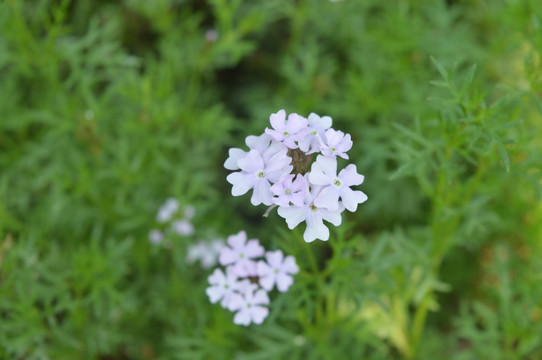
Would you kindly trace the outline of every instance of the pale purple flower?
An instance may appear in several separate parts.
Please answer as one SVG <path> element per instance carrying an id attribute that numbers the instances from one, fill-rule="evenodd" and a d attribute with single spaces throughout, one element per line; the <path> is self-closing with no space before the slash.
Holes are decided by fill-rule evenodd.
<path id="1" fill-rule="evenodd" d="M 251 135 L 246 137 L 245 142 L 250 150 L 256 150 L 261 155 L 264 162 L 268 162 L 272 156 L 281 151 L 288 151 L 284 144 L 272 142 L 272 137 L 264 132 L 262 135 L 258 136 Z M 230 148 L 228 152 L 229 155 L 224 164 L 224 167 L 229 170 L 239 170 L 238 161 L 247 156 L 250 152 L 237 148 Z"/>
<path id="2" fill-rule="evenodd" d="M 193 234 L 194 232 L 194 228 L 190 221 L 186 219 L 180 219 L 182 220 L 177 220 L 172 223 L 172 228 L 175 233 L 182 236 L 189 236 Z"/>
<path id="3" fill-rule="evenodd" d="M 218 32 L 214 29 L 208 29 L 205 34 L 205 38 L 208 42 L 212 42 L 211 43 L 216 41 L 218 37 Z"/>
<path id="4" fill-rule="evenodd" d="M 303 206 L 305 194 L 304 194 L 306 186 L 305 178 L 301 175 L 297 175 L 296 179 L 294 181 L 294 175 L 290 174 L 285 176 L 278 182 L 269 188 L 275 196 L 272 200 L 276 204 L 280 206 L 288 207 L 292 205 L 299 207 Z"/>
<path id="5" fill-rule="evenodd" d="M 266 128 L 265 132 L 271 136 L 276 141 L 283 142 L 289 149 L 295 149 L 298 147 L 297 142 L 303 139 L 307 130 L 308 120 L 298 114 L 292 113 L 288 116 L 288 120 L 286 120 L 286 112 L 283 110 L 280 111 L 270 116 L 270 122 L 273 129 Z"/>
<path id="6" fill-rule="evenodd" d="M 269 310 L 265 305 L 269 305 L 269 298 L 267 292 L 262 289 L 258 289 L 256 285 L 252 284 L 246 287 L 242 293 L 234 293 L 231 297 L 229 309 L 233 311 L 238 311 L 234 317 L 234 324 L 247 326 L 252 323 L 259 324 L 263 323 L 263 320 L 268 316 Z"/>
<path id="7" fill-rule="evenodd" d="M 230 310 L 231 301 L 237 290 L 245 288 L 248 284 L 248 280 L 239 280 L 236 274 L 231 268 L 227 268 L 225 274 L 219 269 L 215 269 L 213 273 L 207 278 L 210 285 L 206 290 L 206 291 L 211 303 L 215 303 L 221 300 L 221 306 Z"/>
<path id="8" fill-rule="evenodd" d="M 339 156 L 345 159 L 350 159 L 346 153 L 349 149 L 350 150 L 353 144 L 350 134 L 345 134 L 341 131 L 337 131 L 333 129 L 327 129 L 323 140 L 321 143 L 321 153 L 326 156 Z"/>
<path id="9" fill-rule="evenodd" d="M 156 218 L 158 222 L 163 223 L 169 221 L 178 210 L 179 206 L 179 204 L 177 200 L 173 198 L 168 198 L 162 206 L 160 207 Z"/>
<path id="10" fill-rule="evenodd" d="M 237 234 L 228 237 L 227 242 L 229 246 L 225 246 L 220 250 L 219 263 L 224 266 L 233 265 L 233 270 L 240 276 L 248 276 L 247 273 L 255 272 L 254 267 L 255 267 L 253 259 L 263 255 L 264 253 L 264 248 L 259 243 L 258 239 L 251 239 L 247 241 L 247 236 L 245 231 L 242 231 Z"/>
<path id="11" fill-rule="evenodd" d="M 308 117 L 308 131 L 306 135 L 299 143 L 299 148 L 307 154 L 310 154 L 321 151 L 322 138 L 325 136 L 325 131 L 331 127 L 332 123 L 332 118 L 328 116 L 323 116 L 321 117 L 314 113 L 310 113 Z"/>
<path id="12" fill-rule="evenodd" d="M 309 176 L 309 180 L 312 184 L 324 186 L 313 202 L 318 207 L 322 207 L 334 211 L 339 209 L 339 197 L 346 209 L 352 212 L 356 211 L 357 205 L 367 200 L 367 195 L 360 191 L 354 191 L 349 186 L 359 185 L 363 182 L 364 176 L 357 173 L 356 166 L 351 164 L 344 168 L 337 176 L 337 159 L 334 157 L 327 157 L 319 155 L 313 164 Z"/>
<path id="13" fill-rule="evenodd" d="M 272 156 L 268 161 L 264 161 L 261 154 L 256 150 L 251 150 L 248 155 L 236 161 L 242 171 L 233 173 L 227 176 L 227 181 L 233 185 L 232 190 L 232 196 L 238 196 L 243 195 L 251 189 L 253 189 L 253 193 L 250 201 L 254 205 L 264 204 L 268 206 L 272 204 L 272 194 L 270 190 L 271 182 L 273 183 L 277 181 L 284 175 L 289 173 L 293 167 L 290 164 L 291 158 L 287 156 L 286 149 L 283 148 L 284 151 L 279 151 Z"/>
<path id="14" fill-rule="evenodd" d="M 163 235 L 161 231 L 156 229 L 152 229 L 148 234 L 149 240 L 151 243 L 156 245 L 162 242 L 163 238 Z"/>
<path id="15" fill-rule="evenodd" d="M 293 229 L 302 222 L 305 221 L 307 226 L 303 236 L 306 242 L 311 242 L 317 239 L 325 241 L 329 240 L 329 230 L 322 220 L 325 220 L 338 227 L 342 222 L 341 213 L 343 209 L 341 205 L 338 210 L 332 211 L 315 205 L 314 201 L 323 187 L 315 186 L 311 186 L 311 188 L 306 190 L 304 203 L 303 207 L 279 207 L 278 214 L 286 220 L 289 229 Z"/>
<path id="16" fill-rule="evenodd" d="M 267 262 L 259 260 L 258 265 L 258 269 L 259 283 L 261 287 L 270 292 L 275 284 L 280 292 L 285 292 L 293 283 L 293 278 L 291 275 L 298 273 L 299 269 L 295 261 L 295 258 L 291 255 L 284 258 L 283 253 L 280 249 L 275 251 L 266 253 L 266 258 Z"/>

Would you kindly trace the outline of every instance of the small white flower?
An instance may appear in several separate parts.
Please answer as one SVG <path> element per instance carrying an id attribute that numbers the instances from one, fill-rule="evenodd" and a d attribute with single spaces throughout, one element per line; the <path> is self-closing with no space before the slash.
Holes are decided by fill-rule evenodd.
<path id="1" fill-rule="evenodd" d="M 179 204 L 177 200 L 173 198 L 168 198 L 164 204 L 160 207 L 156 218 L 158 222 L 163 223 L 169 221 L 178 210 L 179 208 Z"/>
<path id="2" fill-rule="evenodd" d="M 177 220 L 172 223 L 172 228 L 175 233 L 181 236 L 191 236 L 194 232 L 194 228 L 190 221 L 186 219 L 180 219 L 182 220 Z"/>
<path id="3" fill-rule="evenodd" d="M 211 42 L 211 43 L 216 41 L 218 37 L 218 32 L 214 29 L 210 29 L 206 31 L 205 35 L 205 39 L 209 42 Z"/>
<path id="4" fill-rule="evenodd" d="M 232 271 L 231 267 L 227 267 L 225 275 L 220 269 L 215 269 L 213 273 L 208 277 L 208 281 L 211 286 L 206 289 L 206 292 L 209 297 L 211 303 L 215 303 L 221 300 L 221 306 L 225 308 L 230 309 L 231 300 L 237 290 L 242 289 L 248 286 L 249 282 L 248 280 L 239 281 L 237 275 Z"/>
<path id="5" fill-rule="evenodd" d="M 161 243 L 163 240 L 163 236 L 162 232 L 156 229 L 152 229 L 148 234 L 149 240 L 151 243 L 156 245 Z"/>
<path id="6" fill-rule="evenodd" d="M 293 278 L 291 275 L 299 272 L 299 269 L 295 261 L 295 258 L 290 255 L 285 258 L 281 250 L 270 252 L 266 252 L 266 258 L 267 262 L 259 260 L 258 265 L 258 275 L 260 278 L 259 283 L 266 291 L 271 291 L 274 285 L 276 284 L 277 288 L 280 292 L 285 292 L 293 283 Z"/>
<path id="7" fill-rule="evenodd" d="M 323 187 L 313 186 L 311 189 L 306 191 L 305 201 L 303 207 L 279 207 L 278 214 L 285 219 L 289 228 L 293 229 L 302 222 L 305 221 L 307 226 L 303 236 L 306 242 L 311 242 L 317 239 L 325 241 L 329 240 L 329 230 L 323 222 L 324 219 L 336 226 L 340 225 L 342 221 L 341 214 L 343 210 L 341 206 L 337 210 L 333 211 L 315 205 L 314 201 Z"/>
<path id="8" fill-rule="evenodd" d="M 307 154 L 310 154 L 321 151 L 321 148 L 322 139 L 325 135 L 325 131 L 331 127 L 332 123 L 332 118 L 328 116 L 323 116 L 321 117 L 314 113 L 311 113 L 308 117 L 308 131 L 306 135 L 299 143 L 299 148 Z"/>
<path id="9" fill-rule="evenodd" d="M 308 120 L 297 114 L 293 113 L 288 116 L 288 120 L 286 122 L 286 114 L 284 110 L 280 110 L 280 111 L 270 116 L 270 122 L 273 128 L 273 129 L 266 128 L 265 132 L 271 136 L 276 141 L 284 143 L 289 149 L 296 149 L 298 146 L 297 142 L 303 139 L 307 130 Z"/>
<path id="10" fill-rule="evenodd" d="M 309 181 L 313 184 L 323 186 L 323 188 L 315 199 L 314 204 L 319 207 L 327 208 L 329 210 L 334 211 L 339 209 L 339 197 L 346 209 L 352 212 L 356 211 L 357 205 L 367 200 L 367 195 L 360 191 L 354 191 L 349 186 L 359 185 L 363 182 L 364 176 L 357 173 L 356 166 L 351 163 L 337 175 L 337 159 L 333 157 L 327 157 L 319 155 L 315 163 L 313 163 L 309 177 Z"/>
<path id="11" fill-rule="evenodd" d="M 264 306 L 269 304 L 269 298 L 267 292 L 262 289 L 256 289 L 258 287 L 252 284 L 244 288 L 243 294 L 235 293 L 231 296 L 230 306 L 230 310 L 237 312 L 234 318 L 234 324 L 247 326 L 252 323 L 259 324 L 263 323 L 263 320 L 268 316 L 269 312 L 268 308 Z"/>
<path id="12" fill-rule="evenodd" d="M 224 266 L 233 265 L 235 273 L 243 277 L 248 275 L 246 274 L 255 272 L 255 265 L 253 259 L 263 255 L 264 253 L 264 248 L 259 243 L 258 239 L 251 239 L 247 241 L 247 236 L 245 230 L 238 233 L 239 234 L 228 236 L 227 242 L 229 246 L 225 246 L 221 249 L 219 259 L 220 264 Z"/>
<path id="13" fill-rule="evenodd" d="M 270 189 L 271 184 L 279 180 L 280 177 L 290 172 L 293 166 L 290 165 L 291 159 L 287 156 L 286 151 L 280 151 L 276 153 L 266 162 L 258 151 L 252 149 L 247 155 L 236 162 L 242 171 L 233 173 L 227 176 L 227 181 L 233 185 L 232 192 L 232 196 L 239 196 L 244 194 L 253 188 L 253 193 L 251 199 L 251 204 L 256 205 L 262 204 L 271 205 L 273 195 Z"/>
<path id="14" fill-rule="evenodd" d="M 350 159 L 346 153 L 346 152 L 350 150 L 353 144 L 350 134 L 345 134 L 341 131 L 337 131 L 333 129 L 327 129 L 323 140 L 321 143 L 321 153 L 326 156 L 339 156 L 345 159 Z"/>

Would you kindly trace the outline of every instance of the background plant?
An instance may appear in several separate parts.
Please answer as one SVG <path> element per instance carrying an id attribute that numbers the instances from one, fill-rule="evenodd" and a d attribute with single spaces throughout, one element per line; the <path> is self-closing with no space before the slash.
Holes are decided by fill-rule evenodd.
<path id="1" fill-rule="evenodd" d="M 542 357 L 541 326 L 542 296 L 540 292 L 542 240 L 540 121 L 542 112 L 541 36 L 540 1 L 378 1 L 207 1 L 159 0 L 94 1 L 6 0 L 0 4 L 0 357 L 10 359 L 208 359 L 307 358 L 430 359 L 537 359 Z M 247 205 L 248 198 L 232 198 L 222 165 L 229 149 L 266 126 L 269 114 L 282 108 L 306 116 L 311 112 L 333 116 L 334 125 L 352 135 L 351 160 L 366 177 L 363 187 L 370 199 L 333 231 L 328 243 L 304 244 L 300 229 L 290 232 L 278 217 L 261 218 L 264 210 Z M 233 325 L 230 313 L 207 302 L 205 291 L 209 271 L 185 263 L 186 250 L 193 240 L 179 238 L 171 249 L 152 247 L 147 238 L 159 206 L 169 196 L 196 207 L 196 236 L 225 236 L 244 229 L 268 248 L 294 255 L 301 270 L 289 291 L 276 297 L 265 324 L 247 329 Z M 217 38 L 205 39 L 209 29 L 215 29 Z"/>

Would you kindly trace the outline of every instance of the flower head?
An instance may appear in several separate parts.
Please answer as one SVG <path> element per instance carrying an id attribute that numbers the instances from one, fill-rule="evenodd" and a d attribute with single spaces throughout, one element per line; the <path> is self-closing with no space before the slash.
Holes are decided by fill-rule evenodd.
<path id="1" fill-rule="evenodd" d="M 231 298 L 229 309 L 237 312 L 234 318 L 234 323 L 240 325 L 248 326 L 252 323 L 259 324 L 263 323 L 263 321 L 267 316 L 269 312 L 268 308 L 264 305 L 269 305 L 269 298 L 267 292 L 262 289 L 258 289 L 257 285 L 250 284 L 248 287 L 247 285 L 242 293 L 234 293 Z"/>
<path id="2" fill-rule="evenodd" d="M 260 260 L 257 267 L 260 285 L 267 291 L 271 291 L 274 285 L 276 284 L 277 288 L 280 292 L 285 292 L 293 283 L 293 279 L 291 275 L 298 273 L 299 269 L 295 261 L 295 258 L 291 255 L 284 258 L 282 251 L 279 250 L 266 253 L 266 262 Z"/>
<path id="3" fill-rule="evenodd" d="M 265 132 L 271 136 L 276 141 L 284 143 L 288 148 L 293 149 L 297 148 L 298 146 L 297 142 L 302 140 L 306 133 L 308 122 L 308 120 L 302 117 L 297 114 L 293 113 L 288 116 L 288 120 L 286 120 L 286 114 L 284 110 L 280 110 L 280 111 L 270 116 L 270 122 L 273 129 L 266 128 Z"/>
<path id="4" fill-rule="evenodd" d="M 230 309 L 232 299 L 237 290 L 245 288 L 249 284 L 248 280 L 244 280 L 240 281 L 232 268 L 227 268 L 225 273 L 219 269 L 215 269 L 213 273 L 209 276 L 208 280 L 211 286 L 206 289 L 206 292 L 212 304 L 221 300 L 221 306 Z"/>
<path id="5" fill-rule="evenodd" d="M 219 263 L 224 266 L 233 265 L 233 271 L 239 276 L 247 276 L 247 273 L 254 272 L 254 258 L 264 255 L 264 248 L 259 243 L 258 239 L 252 239 L 247 241 L 247 236 L 245 230 L 238 233 L 239 234 L 228 236 L 227 242 L 229 246 L 225 246 L 221 249 L 219 257 Z"/>
<path id="6" fill-rule="evenodd" d="M 309 178 L 312 184 L 324 186 L 313 202 L 316 206 L 325 208 L 332 211 L 339 209 L 339 197 L 346 209 L 352 212 L 356 210 L 358 204 L 362 203 L 367 200 L 367 196 L 363 192 L 351 190 L 350 186 L 359 185 L 363 182 L 364 176 L 357 173 L 355 165 L 350 164 L 337 175 L 337 159 L 320 155 L 312 166 Z"/>

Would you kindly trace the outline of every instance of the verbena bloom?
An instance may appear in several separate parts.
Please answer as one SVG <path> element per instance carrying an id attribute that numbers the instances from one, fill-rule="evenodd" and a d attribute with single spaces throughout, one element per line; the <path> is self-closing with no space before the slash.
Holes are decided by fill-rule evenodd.
<path id="1" fill-rule="evenodd" d="M 323 220 L 338 226 L 341 222 L 341 214 L 343 210 L 355 211 L 358 204 L 365 202 L 368 197 L 362 192 L 350 187 L 362 184 L 364 177 L 358 173 L 355 165 L 349 164 L 337 174 L 337 157 L 348 159 L 347 152 L 354 146 L 350 135 L 332 128 L 332 119 L 328 116 L 320 116 L 312 112 L 307 119 L 295 113 L 287 115 L 283 109 L 270 116 L 271 128 L 265 128 L 265 133 L 259 136 L 248 136 L 245 141 L 250 150 L 230 149 L 229 156 L 224 165 L 227 169 L 236 171 L 226 178 L 232 185 L 232 196 L 240 196 L 253 189 L 251 200 L 252 205 L 262 204 L 270 206 L 264 216 L 277 206 L 279 215 L 285 219 L 290 229 L 294 228 L 301 222 L 306 222 L 307 227 L 304 233 L 304 240 L 308 242 L 318 239 L 329 240 L 329 230 Z"/>
<path id="2" fill-rule="evenodd" d="M 337 131 L 333 129 L 328 129 L 325 133 L 324 140 L 321 144 L 321 151 L 323 155 L 328 156 L 339 156 L 345 159 L 350 159 L 346 153 L 351 148 L 353 144 L 349 133 L 345 135 L 342 131 Z"/>
<path id="3" fill-rule="evenodd" d="M 269 188 L 275 196 L 272 200 L 274 203 L 280 206 L 289 207 L 291 204 L 298 207 L 303 206 L 303 203 L 305 195 L 306 182 L 303 176 L 298 175 L 294 181 L 294 175 L 285 175 L 281 180 Z"/>
<path id="4" fill-rule="evenodd" d="M 161 243 L 163 239 L 163 235 L 161 231 L 156 229 L 152 229 L 149 233 L 148 237 L 150 242 L 155 245 Z"/>
<path id="5" fill-rule="evenodd" d="M 243 195 L 251 189 L 253 189 L 253 193 L 251 199 L 251 204 L 256 205 L 263 204 L 268 205 L 272 205 L 272 194 L 270 190 L 271 184 L 269 183 L 278 181 L 280 177 L 290 172 L 292 167 L 290 165 L 291 159 L 287 156 L 286 151 L 280 151 L 275 153 L 266 163 L 259 152 L 255 150 L 251 150 L 246 156 L 236 161 L 242 171 L 233 173 L 227 176 L 227 180 L 233 185 L 232 190 L 232 195 L 237 196 Z"/>
<path id="6" fill-rule="evenodd" d="M 168 198 L 164 204 L 160 207 L 156 217 L 157 221 L 163 223 L 169 221 L 178 210 L 179 206 L 179 204 L 177 200 L 173 198 Z"/>
<path id="7" fill-rule="evenodd" d="M 359 185 L 363 182 L 364 176 L 357 173 L 356 166 L 352 164 L 349 165 L 337 174 L 337 159 L 319 155 L 315 163 L 313 163 L 309 177 L 310 182 L 315 185 L 324 186 L 315 199 L 314 204 L 318 207 L 322 207 L 334 211 L 339 209 L 339 199 L 341 199 L 346 209 L 352 212 L 357 209 L 357 205 L 367 200 L 367 196 L 363 192 L 351 190 L 350 186 Z"/>
<path id="8" fill-rule="evenodd" d="M 290 275 L 297 274 L 299 270 L 294 257 L 290 255 L 285 258 L 282 251 L 278 250 L 274 251 L 266 252 L 266 262 L 261 260 L 258 262 L 257 273 L 260 278 L 259 283 L 265 290 L 270 291 L 272 290 L 275 284 L 280 292 L 285 292 L 293 283 L 293 277 Z"/>
<path id="9" fill-rule="evenodd" d="M 182 220 L 177 220 L 172 223 L 172 228 L 175 233 L 182 236 L 189 236 L 193 234 L 194 232 L 194 228 L 190 221 L 186 219 L 180 219 Z"/>
<path id="10" fill-rule="evenodd" d="M 245 287 L 248 285 L 248 280 L 240 281 L 232 268 L 227 268 L 225 273 L 219 269 L 215 269 L 213 273 L 207 278 L 211 286 L 206 289 L 206 292 L 212 304 L 213 303 L 217 303 L 220 299 L 222 307 L 230 309 L 232 297 L 236 294 L 235 291 Z"/>
<path id="11" fill-rule="evenodd" d="M 236 312 L 234 319 L 235 324 L 247 326 L 252 323 L 261 324 L 268 314 L 269 297 L 266 290 L 272 290 L 275 285 L 279 291 L 284 292 L 293 284 L 293 275 L 299 271 L 293 256 L 285 256 L 280 250 L 265 253 L 266 262 L 263 260 L 264 250 L 256 239 L 247 240 L 246 232 L 242 231 L 228 238 L 228 245 L 220 248 L 220 264 L 226 267 L 226 273 L 217 268 L 208 279 L 210 285 L 206 291 L 212 304 L 221 300 L 221 305 L 228 310 Z"/>
<path id="12" fill-rule="evenodd" d="M 265 306 L 269 304 L 269 298 L 267 293 L 264 289 L 259 289 L 254 285 L 248 285 L 242 293 L 234 293 L 231 297 L 229 309 L 237 312 L 233 320 L 235 324 L 247 326 L 252 323 L 259 324 L 263 323 L 263 321 L 268 315 L 269 309 Z"/>
<path id="13" fill-rule="evenodd" d="M 230 246 L 225 246 L 221 249 L 219 257 L 219 263 L 224 266 L 233 265 L 233 271 L 240 276 L 246 276 L 246 274 L 253 271 L 255 265 L 253 259 L 263 255 L 264 253 L 264 248 L 259 243 L 258 239 L 251 239 L 247 241 L 247 236 L 245 231 L 242 231 L 237 234 L 229 236 L 226 243 Z"/>
<path id="14" fill-rule="evenodd" d="M 307 226 L 304 232 L 303 237 L 306 242 L 311 242 L 318 239 L 326 241 L 329 239 L 329 230 L 323 222 L 324 219 L 336 226 L 340 225 L 342 221 L 341 214 L 342 208 L 332 211 L 325 208 L 316 206 L 314 202 L 323 187 L 313 186 L 309 191 L 307 189 L 303 207 L 279 207 L 278 214 L 285 219 L 289 228 L 293 229 L 302 222 L 305 221 Z"/>
<path id="15" fill-rule="evenodd" d="M 321 117 L 314 113 L 310 113 L 308 117 L 308 130 L 306 136 L 299 143 L 299 148 L 307 154 L 310 154 L 321 151 L 322 136 L 323 138 L 325 131 L 331 127 L 332 123 L 332 118 L 328 116 L 323 116 Z"/>
<path id="16" fill-rule="evenodd" d="M 308 122 L 308 120 L 302 117 L 297 114 L 293 113 L 288 116 L 288 120 L 286 120 L 286 114 L 284 110 L 280 110 L 280 111 L 270 116 L 270 122 L 273 129 L 266 128 L 265 133 L 269 134 L 276 141 L 284 143 L 288 148 L 293 149 L 297 148 L 298 146 L 297 142 L 303 139 L 306 133 Z"/>

